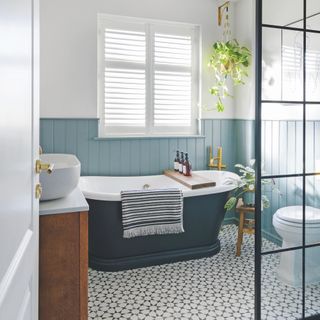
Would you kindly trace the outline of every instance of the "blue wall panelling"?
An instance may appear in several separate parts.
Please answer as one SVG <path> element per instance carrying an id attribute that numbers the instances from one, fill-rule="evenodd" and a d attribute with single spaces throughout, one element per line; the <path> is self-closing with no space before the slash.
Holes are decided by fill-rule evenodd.
<path id="1" fill-rule="evenodd" d="M 219 146 L 223 146 L 223 160 L 227 165 L 228 170 L 233 171 L 235 163 L 241 163 L 245 164 L 254 157 L 254 121 L 248 120 L 210 120 L 212 119 L 202 120 L 200 137 L 188 137 L 109 139 L 95 139 L 98 135 L 98 119 L 41 119 L 40 126 L 41 130 L 40 134 L 41 144 L 46 153 L 69 153 L 76 154 L 82 163 L 82 175 L 118 175 L 122 176 L 159 174 L 165 169 L 170 168 L 177 149 L 188 152 L 193 163 L 194 170 L 202 170 L 207 168 L 209 146 L 213 146 L 215 154 Z M 302 121 L 264 121 L 262 125 L 262 155 L 265 171 L 273 174 L 302 172 Z M 271 207 L 264 210 L 262 218 L 263 233 L 265 237 L 276 242 L 280 240 L 272 225 L 272 215 L 280 207 L 297 204 L 301 204 L 301 178 L 291 178 L 289 179 L 279 179 L 275 182 L 281 193 L 272 192 L 270 187 L 263 191 L 270 199 Z M 307 126 L 307 168 L 310 172 L 315 171 L 317 163 L 320 159 L 320 121 L 308 121 Z M 319 207 L 320 203 L 319 191 L 320 177 L 307 178 L 307 204 Z M 228 213 L 226 221 L 233 222 L 235 218 L 234 213 Z"/>
<path id="2" fill-rule="evenodd" d="M 209 146 L 213 146 L 215 155 L 219 146 L 223 146 L 223 160 L 229 170 L 233 171 L 236 160 L 237 149 L 236 144 L 236 120 L 202 120 L 202 137 L 180 137 L 142 138 L 96 139 L 98 135 L 98 119 L 41 119 L 40 126 L 41 130 L 40 135 L 41 145 L 46 153 L 71 153 L 77 155 L 82 165 L 82 175 L 106 175 L 123 176 L 159 174 L 171 167 L 176 150 L 188 152 L 190 156 L 194 170 L 203 170 L 207 168 L 209 153 Z M 226 223 L 234 221 L 234 213 L 232 212 L 226 215 Z"/>
<path id="3" fill-rule="evenodd" d="M 76 154 L 80 160 L 82 165 L 82 175 L 108 175 L 123 176 L 160 174 L 164 170 L 170 168 L 174 159 L 176 150 L 188 152 L 193 165 L 194 170 L 201 170 L 205 169 L 208 161 L 208 151 L 210 144 L 214 149 L 215 154 L 219 146 L 223 146 L 223 153 L 224 161 L 227 165 L 229 170 L 233 170 L 236 161 L 235 120 L 202 120 L 202 136 L 196 137 L 186 137 L 132 138 L 96 139 L 98 135 L 98 119 L 41 119 L 40 128 L 41 128 L 40 137 L 42 147 L 46 153 L 69 153 Z"/>

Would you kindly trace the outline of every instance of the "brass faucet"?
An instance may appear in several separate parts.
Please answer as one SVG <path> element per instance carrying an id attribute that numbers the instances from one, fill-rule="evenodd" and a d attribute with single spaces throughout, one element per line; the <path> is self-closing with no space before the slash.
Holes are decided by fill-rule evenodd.
<path id="1" fill-rule="evenodd" d="M 40 171 L 45 171 L 49 174 L 51 174 L 52 173 L 54 168 L 54 164 L 46 163 L 41 162 L 41 160 L 36 160 L 36 164 L 35 169 L 36 173 L 40 174 L 42 172 Z"/>
<path id="2" fill-rule="evenodd" d="M 36 160 L 36 164 L 35 169 L 36 173 L 40 174 L 42 172 L 40 171 L 45 171 L 49 174 L 51 174 L 53 172 L 54 164 L 46 163 L 41 162 L 41 160 Z M 41 146 L 39 144 L 39 155 L 41 155 L 43 154 L 43 150 Z"/>
<path id="3" fill-rule="evenodd" d="M 217 157 L 213 157 L 212 148 L 210 145 L 209 150 L 209 162 L 208 167 L 211 168 L 217 168 L 219 171 L 226 168 L 226 165 L 223 164 L 222 159 L 222 147 L 220 147 L 218 148 Z M 216 162 L 218 163 L 215 163 Z"/>

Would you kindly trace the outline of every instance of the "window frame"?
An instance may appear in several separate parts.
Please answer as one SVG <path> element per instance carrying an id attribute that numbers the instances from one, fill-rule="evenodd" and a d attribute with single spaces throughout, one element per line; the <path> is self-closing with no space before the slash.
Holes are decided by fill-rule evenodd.
<path id="1" fill-rule="evenodd" d="M 99 137 L 105 138 L 112 137 L 130 137 L 134 136 L 141 137 L 174 136 L 199 135 L 199 123 L 200 109 L 199 111 L 201 82 L 200 78 L 201 62 L 201 28 L 199 25 L 161 20 L 138 18 L 106 14 L 98 14 L 97 32 L 98 54 L 97 68 L 98 106 L 98 110 L 100 118 L 99 129 Z M 145 110 L 145 127 L 123 126 L 106 126 L 104 118 L 105 107 L 104 88 L 104 73 L 107 62 L 113 66 L 130 66 L 130 69 L 139 68 L 137 64 L 129 62 L 106 61 L 104 54 L 105 39 L 104 34 L 105 28 L 114 28 L 125 29 L 127 24 L 129 30 L 135 31 L 142 30 L 146 32 L 146 62 L 141 66 L 144 66 L 146 83 Z M 155 70 L 167 71 L 188 70 L 191 74 L 191 126 L 154 126 L 154 98 L 153 100 Z M 191 36 L 191 40 L 192 58 L 190 67 L 178 66 L 156 65 L 153 60 L 154 58 L 154 36 L 156 32 L 170 32 L 175 35 L 186 35 L 189 30 L 188 36 Z M 129 27 L 135 25 L 134 30 Z"/>

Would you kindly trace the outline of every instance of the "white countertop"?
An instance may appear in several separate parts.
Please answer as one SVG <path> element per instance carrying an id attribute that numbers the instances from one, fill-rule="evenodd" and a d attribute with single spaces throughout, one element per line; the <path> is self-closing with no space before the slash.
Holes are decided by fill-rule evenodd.
<path id="1" fill-rule="evenodd" d="M 88 211 L 89 207 L 87 202 L 84 196 L 78 186 L 71 194 L 66 197 L 59 199 L 40 202 L 39 209 L 39 215 L 46 215 L 66 213 Z"/>

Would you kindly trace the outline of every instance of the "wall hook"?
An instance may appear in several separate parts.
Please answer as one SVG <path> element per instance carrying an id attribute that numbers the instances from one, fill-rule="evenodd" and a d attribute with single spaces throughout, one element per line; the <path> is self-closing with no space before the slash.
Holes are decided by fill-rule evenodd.
<path id="1" fill-rule="evenodd" d="M 224 11 L 228 11 L 229 6 L 230 2 L 231 1 L 228 1 L 226 2 L 220 6 L 218 8 L 218 26 L 221 26 L 222 22 L 223 15 Z"/>

